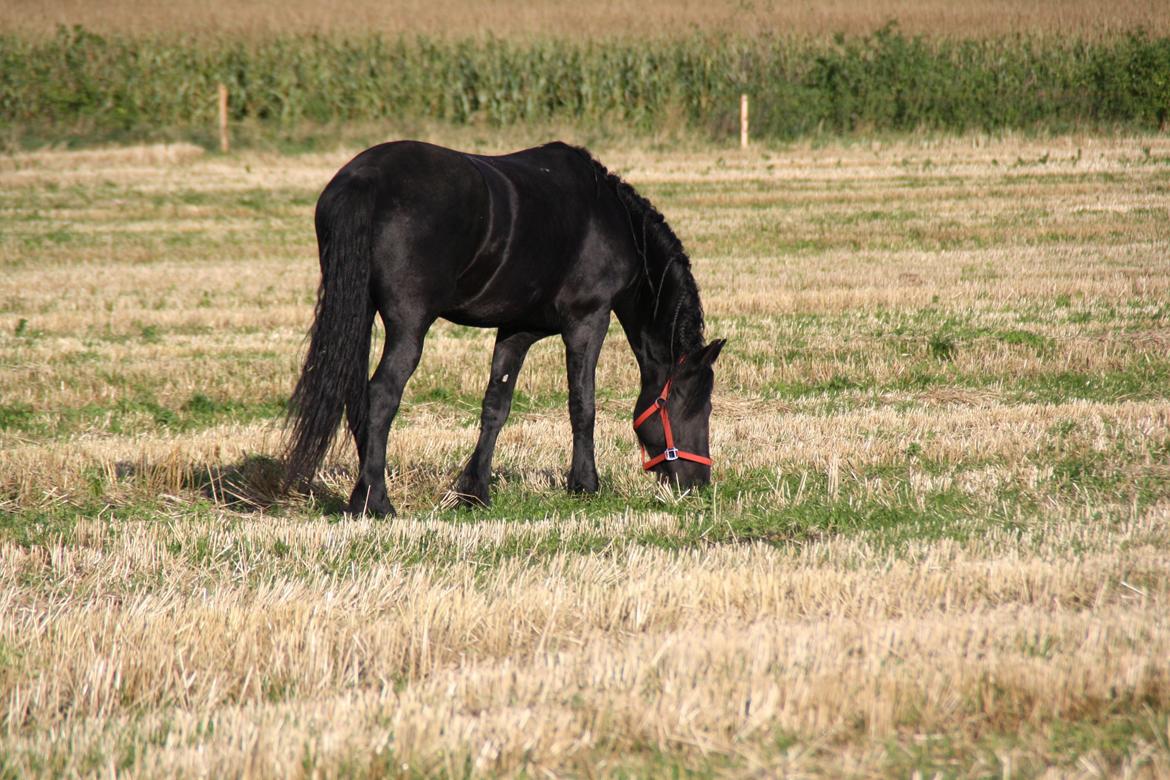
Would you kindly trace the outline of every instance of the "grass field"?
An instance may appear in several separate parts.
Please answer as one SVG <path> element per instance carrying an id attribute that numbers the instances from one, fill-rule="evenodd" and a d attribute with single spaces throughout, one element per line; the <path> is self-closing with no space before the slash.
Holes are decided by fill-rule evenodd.
<path id="1" fill-rule="evenodd" d="M 351 153 L 214 156 L 184 145 L 0 157 L 0 777 L 86 774 L 303 776 L 778 774 L 840 776 L 1170 776 L 1170 137 L 963 137 L 752 149 L 594 150 L 662 208 L 692 253 L 712 336 L 731 340 L 719 362 L 712 429 L 717 485 L 697 495 L 672 495 L 641 474 L 629 419 L 637 386 L 635 364 L 615 324 L 599 363 L 598 497 L 573 499 L 562 491 L 570 447 L 562 348 L 552 339 L 533 348 L 496 455 L 495 505 L 477 513 L 444 511 L 439 502 L 473 444 L 492 334 L 441 323 L 433 329 L 390 441 L 389 493 L 402 516 L 383 522 L 332 515 L 352 483 L 356 459 L 340 438 L 311 495 L 273 496 L 280 423 L 311 317 L 317 270 L 310 215 L 319 189 Z M 481 148 L 505 144 L 471 131 L 451 138 Z"/>

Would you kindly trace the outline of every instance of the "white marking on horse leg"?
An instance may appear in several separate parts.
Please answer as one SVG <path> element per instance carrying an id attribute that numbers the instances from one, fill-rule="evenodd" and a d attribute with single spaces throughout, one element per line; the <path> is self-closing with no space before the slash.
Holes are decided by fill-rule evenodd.
<path id="1" fill-rule="evenodd" d="M 503 383 L 507 383 L 510 375 L 508 374 L 504 374 L 501 379 L 502 384 Z"/>

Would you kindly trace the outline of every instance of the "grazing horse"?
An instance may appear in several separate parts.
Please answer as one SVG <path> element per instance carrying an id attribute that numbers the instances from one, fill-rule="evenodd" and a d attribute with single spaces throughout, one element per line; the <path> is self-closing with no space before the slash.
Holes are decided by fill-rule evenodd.
<path id="1" fill-rule="evenodd" d="M 559 333 L 566 349 L 572 443 L 568 490 L 590 494 L 600 487 L 594 459 L 595 369 L 612 311 L 616 314 L 640 367 L 641 390 L 635 411 L 637 437 L 650 458 L 643 465 L 664 480 L 686 488 L 710 482 L 708 435 L 714 362 L 725 342 L 705 344 L 702 308 L 687 254 L 659 211 L 584 150 L 560 142 L 501 156 L 468 154 L 420 142 L 401 141 L 368 148 L 339 170 L 318 199 L 315 220 L 322 276 L 307 356 L 291 401 L 291 435 L 286 454 L 287 487 L 311 478 L 327 451 L 344 410 L 359 455 L 360 473 L 347 507 L 351 513 L 394 514 L 385 483 L 387 437 L 406 384 L 418 364 L 427 330 L 438 317 L 463 325 L 497 328 L 478 442 L 452 489 L 464 505 L 487 505 L 494 444 L 510 410 L 516 379 L 529 348 L 541 338 Z M 387 334 L 373 378 L 367 373 L 374 314 L 381 316 Z"/>

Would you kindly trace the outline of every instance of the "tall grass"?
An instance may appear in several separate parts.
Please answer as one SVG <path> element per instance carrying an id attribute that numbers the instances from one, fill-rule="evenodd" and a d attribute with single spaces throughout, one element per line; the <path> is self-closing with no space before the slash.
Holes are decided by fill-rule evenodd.
<path id="1" fill-rule="evenodd" d="M 181 135 L 212 124 L 216 81 L 231 88 L 233 118 L 280 130 L 341 122 L 431 120 L 461 125 L 556 121 L 592 126 L 620 125 L 643 131 L 671 122 L 712 136 L 731 132 L 737 120 L 737 94 L 746 92 L 753 96 L 753 133 L 780 140 L 808 134 L 925 128 L 949 131 L 1123 125 L 1134 130 L 1163 127 L 1170 107 L 1170 39 L 1137 32 L 1096 41 L 1025 37 L 931 41 L 888 26 L 866 36 L 827 39 L 703 37 L 640 43 L 606 38 L 586 41 L 359 37 L 287 36 L 265 41 L 103 37 L 80 28 L 62 29 L 50 40 L 0 36 L 0 121 L 7 136 L 120 135 L 141 138 Z"/>

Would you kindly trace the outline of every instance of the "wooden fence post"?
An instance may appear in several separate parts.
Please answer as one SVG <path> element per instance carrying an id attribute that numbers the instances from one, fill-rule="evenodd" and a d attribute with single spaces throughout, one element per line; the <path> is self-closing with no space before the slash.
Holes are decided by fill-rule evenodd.
<path id="1" fill-rule="evenodd" d="M 743 149 L 748 148 L 749 142 L 749 115 L 748 94 L 741 94 L 740 99 L 740 144 Z"/>
<path id="2" fill-rule="evenodd" d="M 226 84 L 218 83 L 218 121 L 220 148 L 221 152 L 226 153 L 229 151 L 228 118 L 228 90 Z"/>

